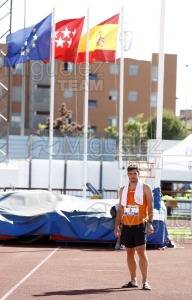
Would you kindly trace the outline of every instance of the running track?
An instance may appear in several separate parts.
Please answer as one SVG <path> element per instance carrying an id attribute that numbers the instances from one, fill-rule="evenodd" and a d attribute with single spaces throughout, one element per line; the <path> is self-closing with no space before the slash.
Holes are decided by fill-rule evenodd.
<path id="1" fill-rule="evenodd" d="M 169 299 L 191 299 L 192 291 L 192 240 L 181 240 L 179 245 L 175 248 L 171 248 L 163 250 L 148 250 L 147 253 L 150 261 L 149 274 L 149 282 L 152 287 L 152 291 L 145 291 L 141 290 L 141 279 L 140 272 L 138 272 L 138 278 L 139 288 L 127 290 L 121 289 L 121 285 L 129 281 L 129 278 L 126 265 L 126 254 L 124 250 L 115 251 L 108 245 L 70 244 L 66 248 L 64 244 L 49 243 L 21 244 L 14 242 L 0 242 L 0 300 L 23 300 L 34 299 L 41 300 L 68 299 L 103 300 L 132 299 L 136 300 L 155 299 L 162 300 Z"/>

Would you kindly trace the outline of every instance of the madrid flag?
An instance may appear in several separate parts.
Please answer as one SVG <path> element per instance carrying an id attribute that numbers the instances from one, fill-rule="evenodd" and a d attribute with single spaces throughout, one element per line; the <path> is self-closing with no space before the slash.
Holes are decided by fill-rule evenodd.
<path id="1" fill-rule="evenodd" d="M 61 60 L 65 62 L 70 62 L 75 63 L 77 58 L 78 49 L 79 43 L 81 36 L 85 17 L 81 17 L 83 18 L 63 20 L 55 24 L 55 59 Z"/>
<path id="2" fill-rule="evenodd" d="M 90 29 L 89 34 L 89 63 L 97 61 L 109 62 L 113 62 L 115 61 L 116 53 L 117 35 L 118 31 L 119 19 L 119 14 L 117 14 L 112 17 Z M 86 60 L 86 35 L 83 35 L 80 41 L 78 53 L 77 63 L 84 63 Z"/>

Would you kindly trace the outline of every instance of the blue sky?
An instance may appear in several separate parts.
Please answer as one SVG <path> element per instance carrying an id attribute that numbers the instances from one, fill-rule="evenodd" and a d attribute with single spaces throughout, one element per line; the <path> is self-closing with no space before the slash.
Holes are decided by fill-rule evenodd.
<path id="1" fill-rule="evenodd" d="M 19 30 L 25 26 L 28 27 L 38 22 L 53 11 L 55 8 L 55 16 L 56 22 L 65 19 L 81 17 L 87 15 L 87 10 L 89 7 L 89 26 L 92 27 L 117 13 L 121 13 L 121 8 L 124 7 L 124 14 L 125 28 L 133 32 L 133 36 L 132 49 L 127 53 L 127 57 L 146 60 L 150 59 L 152 53 L 159 51 L 160 15 L 161 0 L 121 0 L 117 1 L 105 0 L 99 0 L 95 1 L 91 0 L 72 0 L 68 1 L 58 0 L 13 0 L 13 9 L 12 32 Z M 192 37 L 191 0 L 165 0 L 165 21 L 164 44 L 164 53 L 178 54 L 177 90 L 177 110 L 187 108 L 192 109 L 192 84 L 189 83 L 192 81 Z M 26 3 L 26 14 L 24 20 L 24 3 Z M 86 23 L 84 30 L 86 30 Z"/>

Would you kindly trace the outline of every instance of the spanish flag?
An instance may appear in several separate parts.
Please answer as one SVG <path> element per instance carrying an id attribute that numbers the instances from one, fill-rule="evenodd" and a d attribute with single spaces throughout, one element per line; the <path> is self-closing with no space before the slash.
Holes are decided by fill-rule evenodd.
<path id="1" fill-rule="evenodd" d="M 90 29 L 89 34 L 89 63 L 95 62 L 98 61 L 109 62 L 113 62 L 115 61 L 116 53 L 117 35 L 118 31 L 119 19 L 119 14 L 117 14 L 103 22 Z M 83 35 L 80 41 L 78 52 L 78 55 L 76 63 L 82 63 L 86 62 L 86 35 Z"/>

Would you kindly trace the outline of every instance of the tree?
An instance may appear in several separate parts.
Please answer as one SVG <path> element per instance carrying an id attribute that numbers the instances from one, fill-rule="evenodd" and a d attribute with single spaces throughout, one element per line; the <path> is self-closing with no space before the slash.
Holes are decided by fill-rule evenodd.
<path id="1" fill-rule="evenodd" d="M 165 140 L 183 140 L 188 134 L 188 132 L 183 121 L 182 121 L 172 112 L 166 110 L 165 109 L 163 113 L 162 126 L 162 139 Z M 147 135 L 148 139 L 155 139 L 156 137 L 156 130 L 157 116 L 155 115 L 153 116 L 152 116 L 148 123 L 147 128 Z"/>
<path id="2" fill-rule="evenodd" d="M 104 130 L 106 138 L 109 138 L 114 139 L 118 137 L 118 133 L 115 127 L 113 126 L 109 126 L 105 128 L 104 129 Z"/>
<path id="3" fill-rule="evenodd" d="M 130 159 L 134 160 L 139 158 L 143 158 L 146 154 L 147 148 L 147 137 L 146 133 L 147 123 L 145 122 L 141 122 L 141 121 L 143 117 L 143 113 L 141 113 L 136 116 L 135 120 L 131 119 L 126 123 L 124 125 L 125 128 L 123 138 L 123 146 L 124 154 L 126 154 Z"/>
<path id="4" fill-rule="evenodd" d="M 140 140 L 141 136 L 146 136 L 146 129 L 147 123 L 145 122 L 142 123 L 141 121 L 143 117 L 143 113 L 137 115 L 135 120 L 131 119 L 126 123 L 124 124 L 125 128 L 124 135 L 127 139 L 129 137 L 133 137 L 137 140 Z"/>

